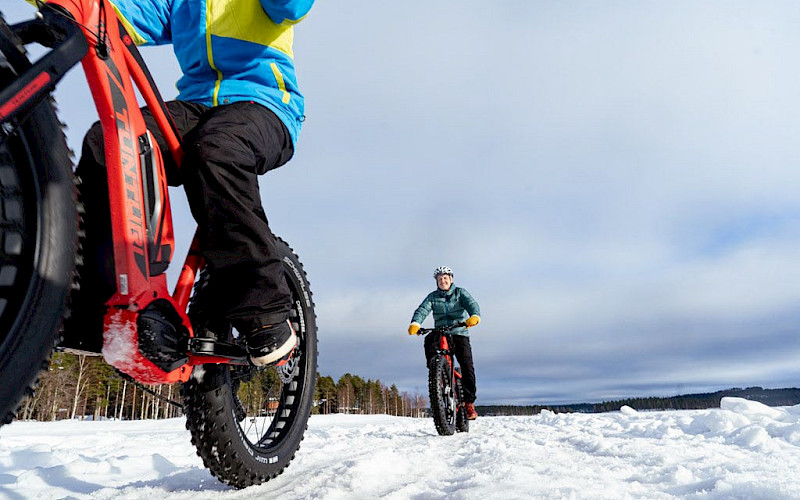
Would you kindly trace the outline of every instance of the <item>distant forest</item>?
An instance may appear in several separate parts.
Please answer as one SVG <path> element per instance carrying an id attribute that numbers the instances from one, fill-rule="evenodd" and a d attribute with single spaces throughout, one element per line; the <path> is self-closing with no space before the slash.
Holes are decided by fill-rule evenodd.
<path id="1" fill-rule="evenodd" d="M 170 418 L 181 416 L 180 384 L 147 385 L 135 384 L 123 377 L 99 357 L 55 352 L 47 371 L 40 375 L 38 387 L 34 393 L 23 400 L 16 416 L 20 420 L 50 421 L 68 419 L 120 419 L 129 420 Z M 427 417 L 428 395 L 401 391 L 394 385 L 387 386 L 379 380 L 366 379 L 347 373 L 335 381 L 330 376 L 317 376 L 313 413 L 386 414 L 400 416 Z M 265 384 L 277 386 L 278 380 L 267 380 Z M 271 387 L 261 388 L 267 392 Z"/>
<path id="2" fill-rule="evenodd" d="M 101 358 L 63 353 L 55 353 L 48 370 L 41 375 L 38 389 L 23 401 L 17 415 L 17 419 L 45 421 L 80 418 L 89 419 L 157 419 L 181 416 L 179 384 L 148 386 L 135 385 L 121 376 Z M 348 373 L 335 380 L 329 376 L 317 376 L 313 413 L 383 414 L 414 417 L 428 417 L 428 394 L 402 392 L 393 384 L 388 386 L 379 380 L 366 379 Z M 484 416 L 534 415 L 542 411 L 595 413 L 619 410 L 624 405 L 640 410 L 701 409 L 719 407 L 721 397 L 733 396 L 755 401 L 771 406 L 788 406 L 800 404 L 800 389 L 764 389 L 757 386 L 744 389 L 737 388 L 711 393 L 685 395 L 666 398 L 637 398 L 614 401 L 553 406 L 540 405 L 520 406 L 498 405 L 477 405 L 479 413 Z M 179 404 L 169 404 L 166 399 Z"/>
<path id="3" fill-rule="evenodd" d="M 759 402 L 768 406 L 792 406 L 800 403 L 800 389 L 796 388 L 772 389 L 766 389 L 759 387 L 733 388 L 711 393 L 705 393 L 682 395 L 664 398 L 660 397 L 652 397 L 634 398 L 596 403 L 583 403 L 553 406 L 546 406 L 534 405 L 528 406 L 494 405 L 475 406 L 481 415 L 497 416 L 532 415 L 545 410 L 561 413 L 571 412 L 592 413 L 599 413 L 619 410 L 623 406 L 628 406 L 637 410 L 674 410 L 719 408 L 722 397 L 736 397 Z"/>

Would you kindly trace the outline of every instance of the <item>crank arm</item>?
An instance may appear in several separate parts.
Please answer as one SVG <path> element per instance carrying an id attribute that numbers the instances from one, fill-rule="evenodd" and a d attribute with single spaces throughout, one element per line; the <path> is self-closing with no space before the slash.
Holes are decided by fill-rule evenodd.
<path id="1" fill-rule="evenodd" d="M 201 357 L 224 358 L 228 359 L 228 364 L 239 365 L 250 365 L 249 356 L 245 348 L 240 345 L 208 338 L 203 338 L 195 337 L 188 340 L 188 353 L 192 356 Z"/>

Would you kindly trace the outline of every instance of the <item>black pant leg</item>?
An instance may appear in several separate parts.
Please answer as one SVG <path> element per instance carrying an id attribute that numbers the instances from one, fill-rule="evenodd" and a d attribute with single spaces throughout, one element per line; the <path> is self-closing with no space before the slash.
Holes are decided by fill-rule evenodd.
<path id="1" fill-rule="evenodd" d="M 438 336 L 433 334 L 429 334 L 424 337 L 424 348 L 426 360 L 426 367 L 430 365 L 430 360 L 435 356 L 438 345 L 435 345 L 434 341 L 438 339 Z"/>
<path id="2" fill-rule="evenodd" d="M 275 235 L 271 232 L 260 198 L 258 176 L 285 163 L 294 154 L 291 139 L 283 123 L 269 109 L 255 103 L 241 102 L 209 109 L 184 140 L 185 156 L 181 174 L 192 214 L 198 223 L 200 251 L 211 270 L 212 303 L 217 311 L 229 319 L 236 329 L 245 331 L 286 320 L 291 304 L 290 293 L 283 274 L 283 266 L 277 255 Z"/>
<path id="3" fill-rule="evenodd" d="M 470 403 L 475 403 L 477 390 L 476 387 L 476 381 L 470 340 L 468 336 L 458 335 L 453 335 L 453 350 L 456 358 L 460 366 L 462 375 L 462 384 L 465 402 Z"/>
<path id="4" fill-rule="evenodd" d="M 221 315 L 232 319 L 239 330 L 285 320 L 290 306 L 290 296 L 275 249 L 275 238 L 270 230 L 260 199 L 257 176 L 286 163 L 294 152 L 288 131 L 275 114 L 261 105 L 245 102 L 212 108 L 199 104 L 172 100 L 166 104 L 182 137 L 185 155 L 180 173 L 172 158 L 149 110 L 143 109 L 144 120 L 161 150 L 169 185 L 184 185 L 191 210 L 198 224 L 202 255 L 211 269 L 215 293 L 209 301 Z M 103 171 L 105 163 L 102 128 L 97 121 L 86 135 L 78 170 L 82 176 L 101 179 L 87 190 L 97 192 L 86 197 L 95 200 L 107 200 Z M 103 276 L 113 277 L 110 242 L 110 222 L 106 220 L 92 221 L 92 215 L 87 215 L 87 227 L 95 228 L 91 233 L 93 250 L 87 252 L 87 268 L 97 268 L 97 275 L 84 281 L 101 281 Z M 107 284 L 94 294 L 111 295 Z M 86 213 L 108 214 L 100 207 Z"/>
<path id="5" fill-rule="evenodd" d="M 99 121 L 92 125 L 84 138 L 78 169 L 84 176 L 92 178 L 98 176 L 105 168 L 105 155 L 102 126 Z M 202 105 L 180 101 L 169 101 L 166 105 L 172 116 L 173 122 L 181 136 L 185 135 L 197 125 L 201 116 L 208 108 Z M 162 153 L 166 172 L 171 184 L 175 186 L 180 185 L 180 178 L 177 174 L 177 167 L 166 144 L 165 140 L 148 108 L 142 108 L 142 112 L 146 126 L 153 136 Z"/>
<path id="6" fill-rule="evenodd" d="M 204 105 L 182 101 L 170 101 L 166 104 L 178 133 L 183 140 L 198 124 L 203 116 L 210 108 Z M 182 177 L 163 136 L 148 108 L 142 108 L 143 116 L 147 127 L 153 136 L 160 150 L 164 162 L 164 166 L 169 185 L 178 186 L 182 184 Z"/>

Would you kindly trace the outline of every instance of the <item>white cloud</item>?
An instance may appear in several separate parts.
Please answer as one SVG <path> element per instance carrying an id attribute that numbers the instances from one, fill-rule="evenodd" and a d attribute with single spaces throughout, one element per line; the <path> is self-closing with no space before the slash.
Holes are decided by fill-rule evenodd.
<path id="1" fill-rule="evenodd" d="M 443 263 L 456 269 L 456 281 L 480 300 L 486 321 L 475 331 L 479 363 L 506 363 L 502 368 L 478 366 L 492 376 L 482 382 L 497 397 L 530 394 L 529 387 L 564 400 L 577 393 L 601 397 L 629 384 L 624 362 L 631 356 L 651 367 L 636 382 L 639 388 L 700 387 L 748 378 L 782 383 L 800 374 L 774 355 L 783 347 L 790 358 L 800 347 L 788 342 L 800 296 L 800 204 L 796 201 L 800 186 L 800 95 L 797 91 L 800 7 L 791 1 L 565 2 L 412 2 L 399 6 L 359 0 L 318 4 L 296 32 L 297 73 L 307 98 L 307 121 L 293 162 L 261 179 L 262 194 L 273 229 L 292 244 L 307 267 L 319 310 L 323 369 L 349 371 L 392 381 L 420 372 L 421 348 L 402 336 L 413 309 L 433 286 L 430 269 Z M 88 102 L 60 98 L 74 145 L 94 118 L 86 114 Z M 177 70 L 165 49 L 144 49 L 162 88 L 172 92 Z M 727 365 L 719 353 L 736 354 L 737 345 L 747 351 Z M 560 382 L 559 371 L 567 369 L 584 379 Z M 669 368 L 684 358 L 695 367 L 681 372 Z M 59 95 L 71 95 L 80 78 L 72 78 Z M 192 230 L 184 207 L 178 232 Z M 503 384 L 504 370 L 513 375 L 514 388 Z M 7 14 L 31 10 L 19 1 Z"/>

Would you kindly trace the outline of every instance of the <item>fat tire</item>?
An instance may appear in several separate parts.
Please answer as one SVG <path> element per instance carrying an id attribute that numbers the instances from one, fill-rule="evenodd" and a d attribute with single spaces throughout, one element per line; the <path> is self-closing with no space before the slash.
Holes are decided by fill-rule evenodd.
<path id="1" fill-rule="evenodd" d="M 458 408 L 456 415 L 456 432 L 469 432 L 469 421 L 466 412 L 466 407 L 464 403 L 462 382 L 460 378 L 456 378 L 457 409 Z"/>
<path id="2" fill-rule="evenodd" d="M 240 424 L 251 417 L 244 417 L 237 395 L 238 379 L 246 379 L 258 369 L 251 367 L 234 367 L 222 364 L 208 364 L 196 367 L 191 378 L 182 388 L 187 426 L 198 454 L 212 474 L 224 483 L 239 489 L 265 482 L 282 473 L 300 447 L 312 408 L 317 372 L 317 349 L 316 318 L 307 276 L 298 258 L 286 243 L 277 238 L 278 254 L 284 263 L 285 273 L 294 301 L 292 319 L 299 338 L 298 350 L 301 354 L 294 377 L 291 382 L 283 384 L 279 404 L 274 418 L 264 436 L 271 437 L 264 446 L 256 446 L 245 435 Z M 195 312 L 195 318 L 203 312 Z"/>
<path id="3" fill-rule="evenodd" d="M 439 435 L 452 435 L 455 431 L 455 415 L 449 403 L 451 397 L 449 388 L 450 370 L 448 361 L 444 356 L 436 355 L 431 360 L 429 368 L 429 393 L 432 415 L 436 429 Z"/>
<path id="4" fill-rule="evenodd" d="M 61 327 L 74 275 L 77 255 L 78 217 L 76 193 L 70 152 L 65 139 L 62 125 L 56 116 L 53 99 L 48 97 L 38 104 L 25 119 L 10 131 L 0 131 L 0 381 L 0 425 L 10 423 L 25 395 L 33 395 L 41 371 L 47 369 L 52 351 L 61 338 Z M 14 78 L 13 71 L 0 68 L 0 89 Z"/>

